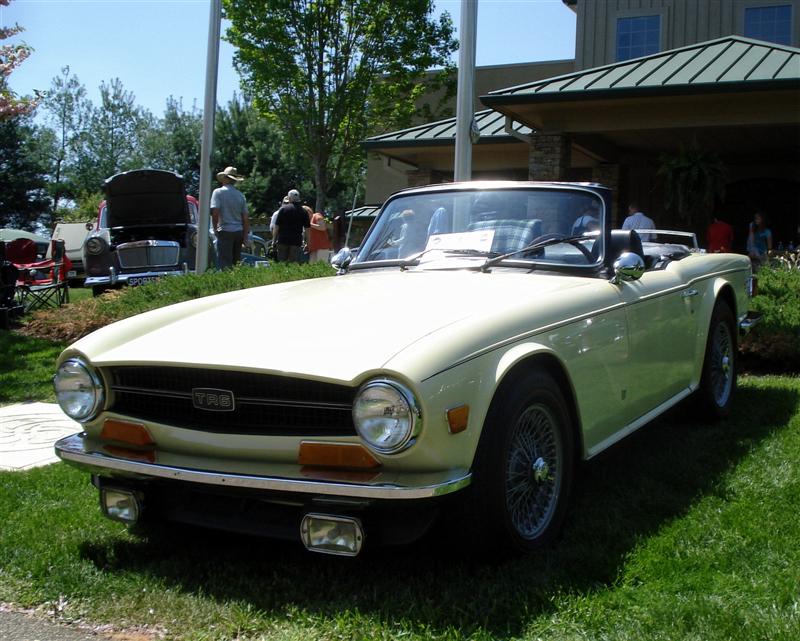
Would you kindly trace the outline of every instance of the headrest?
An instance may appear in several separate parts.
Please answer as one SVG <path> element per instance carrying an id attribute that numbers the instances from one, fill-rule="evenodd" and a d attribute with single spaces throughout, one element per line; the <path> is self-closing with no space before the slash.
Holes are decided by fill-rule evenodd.
<path id="1" fill-rule="evenodd" d="M 610 246 L 607 255 L 609 258 L 609 264 L 618 258 L 624 252 L 631 252 L 637 254 L 644 260 L 644 253 L 640 237 L 635 230 L 616 230 L 611 230 Z"/>

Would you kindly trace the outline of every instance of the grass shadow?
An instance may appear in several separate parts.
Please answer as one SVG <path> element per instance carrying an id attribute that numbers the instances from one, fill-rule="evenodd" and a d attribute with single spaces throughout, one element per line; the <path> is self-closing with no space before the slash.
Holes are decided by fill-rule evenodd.
<path id="1" fill-rule="evenodd" d="M 82 554 L 108 572 L 137 572 L 154 577 L 160 584 L 192 594 L 205 594 L 220 602 L 240 602 L 269 616 L 296 609 L 333 620 L 350 610 L 387 622 L 400 621 L 424 634 L 456 631 L 465 638 L 482 629 L 497 637 L 521 635 L 529 618 L 554 611 L 554 598 L 563 593 L 583 593 L 612 585 L 632 548 L 664 526 L 686 514 L 699 499 L 712 493 L 724 493 L 725 478 L 738 462 L 772 432 L 784 426 L 797 411 L 800 394 L 793 390 L 748 386 L 738 392 L 731 420 L 705 426 L 694 418 L 691 404 L 682 404 L 601 457 L 582 466 L 571 513 L 560 541 L 546 551 L 502 563 L 491 563 L 459 554 L 440 538 L 430 538 L 406 547 L 373 550 L 353 560 L 305 553 L 302 546 L 192 529 L 171 543 L 116 541 L 109 545 L 84 544 Z"/>

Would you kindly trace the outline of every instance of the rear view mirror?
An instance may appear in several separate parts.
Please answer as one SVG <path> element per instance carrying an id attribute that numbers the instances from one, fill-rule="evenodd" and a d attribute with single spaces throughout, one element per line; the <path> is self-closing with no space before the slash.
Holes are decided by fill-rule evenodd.
<path id="1" fill-rule="evenodd" d="M 645 264 L 643 260 L 639 255 L 632 252 L 623 252 L 616 260 L 613 265 L 614 275 L 611 281 L 615 284 L 637 280 L 642 276 L 645 270 Z"/>

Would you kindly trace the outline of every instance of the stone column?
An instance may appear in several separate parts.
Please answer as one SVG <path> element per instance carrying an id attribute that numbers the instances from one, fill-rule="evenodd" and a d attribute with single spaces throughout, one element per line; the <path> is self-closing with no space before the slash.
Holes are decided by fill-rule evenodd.
<path id="1" fill-rule="evenodd" d="M 529 180 L 562 181 L 567 179 L 567 173 L 571 165 L 571 143 L 568 136 L 561 134 L 542 134 L 538 133 L 532 135 L 529 153 Z"/>

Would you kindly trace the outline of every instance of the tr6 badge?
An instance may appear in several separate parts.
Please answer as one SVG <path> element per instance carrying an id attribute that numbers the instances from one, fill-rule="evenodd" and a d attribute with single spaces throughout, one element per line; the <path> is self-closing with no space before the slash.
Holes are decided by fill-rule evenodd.
<path id="1" fill-rule="evenodd" d="M 235 408 L 235 402 L 233 392 L 226 390 L 211 388 L 192 388 L 192 398 L 193 406 L 198 409 L 210 411 L 233 411 Z"/>

